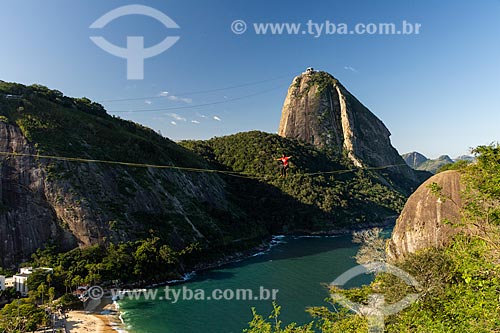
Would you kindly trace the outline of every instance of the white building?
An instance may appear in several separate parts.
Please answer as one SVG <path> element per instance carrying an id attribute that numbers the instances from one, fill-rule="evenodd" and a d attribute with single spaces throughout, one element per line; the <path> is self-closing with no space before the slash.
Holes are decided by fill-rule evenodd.
<path id="1" fill-rule="evenodd" d="M 27 280 L 30 274 L 17 274 L 13 276 L 13 281 L 15 289 L 23 296 L 27 296 L 28 292 Z"/>
<path id="2" fill-rule="evenodd" d="M 305 72 L 302 73 L 304 74 L 312 74 L 316 72 L 313 67 L 308 67 Z"/>
<path id="3" fill-rule="evenodd" d="M 5 290 L 6 286 L 5 288 L 5 276 L 1 275 L 0 276 L 0 291 L 1 291 Z"/>
<path id="4" fill-rule="evenodd" d="M 27 274 L 27 275 L 31 274 L 35 271 L 39 271 L 41 270 L 47 273 L 52 273 L 53 271 L 53 269 L 52 268 L 44 267 L 37 268 L 29 267 L 23 267 L 21 268 L 20 269 L 20 274 Z"/>
<path id="5" fill-rule="evenodd" d="M 32 273 L 33 272 L 33 268 L 31 267 L 23 267 L 21 268 L 20 269 L 20 274 L 26 274 L 28 275 Z"/>
<path id="6" fill-rule="evenodd" d="M 13 276 L 13 287 L 23 296 L 27 296 L 28 294 L 28 287 L 27 282 L 29 275 L 38 270 L 42 270 L 48 273 L 52 273 L 54 269 L 45 267 L 37 268 L 33 269 L 32 267 L 23 267 L 25 268 L 20 268 L 20 273 Z"/>
<path id="7" fill-rule="evenodd" d="M 5 280 L 5 288 L 9 288 L 14 287 L 13 278 L 14 277 L 6 277 Z"/>

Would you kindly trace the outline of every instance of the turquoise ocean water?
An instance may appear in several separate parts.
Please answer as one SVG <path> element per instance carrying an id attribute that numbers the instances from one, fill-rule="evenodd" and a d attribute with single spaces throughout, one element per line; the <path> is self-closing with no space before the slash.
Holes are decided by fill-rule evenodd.
<path id="1" fill-rule="evenodd" d="M 282 306 L 282 319 L 285 324 L 294 321 L 306 324 L 311 318 L 304 310 L 309 306 L 325 306 L 328 293 L 324 285 L 330 283 L 341 274 L 357 264 L 353 258 L 357 250 L 357 245 L 352 243 L 350 235 L 333 237 L 305 237 L 299 238 L 289 237 L 281 238 L 279 244 L 262 254 L 216 269 L 199 273 L 192 279 L 185 283 L 169 287 L 170 291 L 166 295 L 164 287 L 157 288 L 157 300 L 147 300 L 143 297 L 138 300 L 130 300 L 126 298 L 119 302 L 121 313 L 129 333 L 231 333 L 242 332 L 252 318 L 251 308 L 255 307 L 260 314 L 268 316 L 272 308 L 272 300 L 194 300 L 194 292 L 201 298 L 202 292 L 206 297 L 211 297 L 214 290 L 227 291 L 227 296 L 231 296 L 231 290 L 235 295 L 237 289 L 251 289 L 253 294 L 252 298 L 266 295 L 262 288 L 269 290 L 278 289 L 276 302 Z M 369 283 L 371 276 L 361 276 L 349 282 L 348 287 Z M 192 299 L 174 301 L 174 291 L 189 298 L 190 293 L 182 289 L 193 291 Z"/>

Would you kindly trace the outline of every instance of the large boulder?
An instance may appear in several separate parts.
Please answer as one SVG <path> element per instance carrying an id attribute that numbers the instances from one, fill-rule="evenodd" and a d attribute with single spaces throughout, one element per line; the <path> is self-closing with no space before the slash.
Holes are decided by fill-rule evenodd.
<path id="1" fill-rule="evenodd" d="M 460 221 L 461 193 L 462 187 L 460 179 L 460 173 L 456 171 L 445 171 L 434 176 L 421 185 L 414 194 L 410 197 L 397 221 L 391 237 L 388 243 L 387 250 L 388 257 L 393 260 L 399 260 L 410 254 L 429 247 L 439 247 L 447 244 L 450 239 L 462 229 L 450 225 Z M 437 193 L 430 188 L 433 183 L 437 183 L 441 191 Z"/>

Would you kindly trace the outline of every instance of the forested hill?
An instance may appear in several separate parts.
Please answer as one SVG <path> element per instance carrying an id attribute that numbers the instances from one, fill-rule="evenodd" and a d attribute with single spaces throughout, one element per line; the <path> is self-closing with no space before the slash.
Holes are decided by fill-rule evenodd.
<path id="1" fill-rule="evenodd" d="M 76 247 L 107 246 L 111 243 L 133 242 L 158 238 L 157 246 L 169 246 L 178 251 L 193 244 L 198 244 L 203 258 L 209 260 L 258 245 L 271 234 L 265 225 L 250 219 L 237 207 L 232 205 L 225 190 L 225 182 L 217 174 L 111 164 L 40 158 L 33 156 L 38 154 L 76 158 L 107 160 L 204 169 L 208 167 L 206 162 L 200 157 L 149 129 L 137 124 L 109 116 L 101 106 L 86 99 L 65 98 L 62 93 L 39 86 L 28 87 L 18 84 L 0 83 L 0 143 L 2 152 L 25 154 L 21 156 L 2 155 L 2 181 L 0 221 L 0 250 L 2 265 L 8 267 L 29 259 L 37 249 L 53 244 L 62 252 Z"/>
<path id="2" fill-rule="evenodd" d="M 246 332 L 260 333 L 264 327 L 268 333 L 291 332 L 322 333 L 382 331 L 391 333 L 410 332 L 433 332 L 440 333 L 465 332 L 497 333 L 500 327 L 499 304 L 500 268 L 500 145 L 494 144 L 473 149 L 475 163 L 460 161 L 446 167 L 447 171 L 438 174 L 422 185 L 410 199 L 397 222 L 390 240 L 386 242 L 377 228 L 355 234 L 355 240 L 361 244 L 359 251 L 355 257 L 358 263 L 367 267 L 381 267 L 380 260 L 396 266 L 376 273 L 373 283 L 358 288 L 344 289 L 330 285 L 330 292 L 338 296 L 327 300 L 333 304 L 308 309 L 312 321 L 310 325 L 299 326 L 292 323 L 286 327 L 272 326 L 271 321 L 281 323 L 278 308 L 268 318 L 255 313 Z M 397 310 L 383 317 L 381 325 L 368 320 L 368 314 L 390 305 Z M 346 306 L 346 302 L 338 299 L 340 293 L 357 307 Z M 374 297 L 382 297 L 384 303 L 373 303 Z M 411 294 L 418 296 L 413 302 Z"/>
<path id="3" fill-rule="evenodd" d="M 204 141 L 182 141 L 181 145 L 192 150 L 198 155 L 202 156 L 215 168 L 236 172 L 255 178 L 253 183 L 270 185 L 272 189 L 276 189 L 310 208 L 316 210 L 316 214 L 304 217 L 310 230 L 330 230 L 340 226 L 346 227 L 380 222 L 389 216 L 397 215 L 405 201 L 405 195 L 411 193 L 411 189 L 407 182 L 397 183 L 386 175 L 390 167 L 374 170 L 356 168 L 348 157 L 339 157 L 335 151 L 317 147 L 273 134 L 255 131 L 219 137 Z M 230 183 L 235 193 L 250 193 L 254 191 L 247 179 L 232 179 Z M 275 160 L 283 155 L 291 156 L 289 174 L 285 179 L 279 177 L 280 162 Z M 249 202 L 254 206 L 258 200 L 268 200 L 273 196 L 255 193 L 255 200 Z M 286 211 L 291 208 L 282 205 L 282 210 Z"/>
<path id="4" fill-rule="evenodd" d="M 207 141 L 188 141 L 178 144 L 143 126 L 111 116 L 100 105 L 85 98 L 71 98 L 40 85 L 26 86 L 20 84 L 0 82 L 0 147 L 2 166 L 1 170 L 0 251 L 3 266 L 10 267 L 28 259 L 35 250 L 48 246 L 55 251 L 65 251 L 75 248 L 100 247 L 104 254 L 110 244 L 127 244 L 129 254 L 145 245 L 158 253 L 184 253 L 182 249 L 196 247 L 195 251 L 174 268 L 170 265 L 165 274 L 188 269 L 201 263 L 211 262 L 259 245 L 272 234 L 291 232 L 321 232 L 362 226 L 379 222 L 398 213 L 412 188 L 407 183 L 384 177 L 384 170 L 376 171 L 356 169 L 348 159 L 337 157 L 325 150 L 274 135 L 260 132 L 243 133 Z M 290 174 L 285 180 L 278 177 L 278 158 L 284 152 L 292 156 Z M 96 162 L 87 160 L 115 161 L 168 166 L 163 168 Z M 153 267 L 171 259 L 156 256 L 154 261 L 145 263 L 145 267 Z M 148 278 L 148 269 L 139 270 L 138 278 Z M 239 173 L 235 175 L 213 172 L 226 170 Z M 196 171 L 177 168 L 196 168 Z M 60 159 L 56 157 L 67 157 L 76 159 Z"/>

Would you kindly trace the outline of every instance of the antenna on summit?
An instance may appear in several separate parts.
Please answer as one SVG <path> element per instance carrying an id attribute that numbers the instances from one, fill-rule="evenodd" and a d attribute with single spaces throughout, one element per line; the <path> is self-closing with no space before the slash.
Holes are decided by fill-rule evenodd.
<path id="1" fill-rule="evenodd" d="M 316 72 L 313 67 L 309 67 L 307 69 L 306 67 L 306 71 L 302 74 L 312 74 Z"/>

